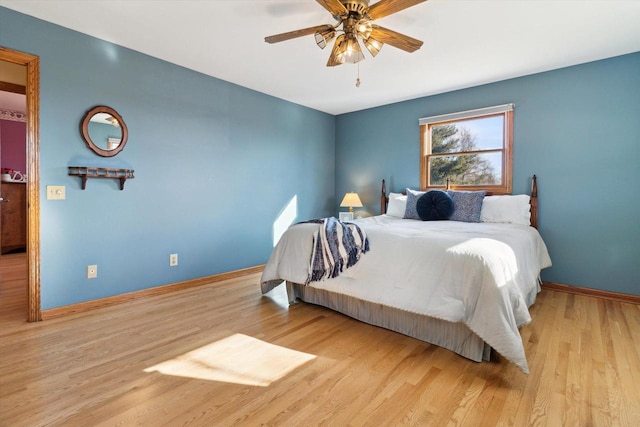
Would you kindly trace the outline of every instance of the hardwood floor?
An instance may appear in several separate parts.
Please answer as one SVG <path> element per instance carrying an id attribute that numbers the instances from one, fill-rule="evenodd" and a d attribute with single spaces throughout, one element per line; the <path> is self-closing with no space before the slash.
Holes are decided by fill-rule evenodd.
<path id="1" fill-rule="evenodd" d="M 25 323 L 27 318 L 27 254 L 23 252 L 9 255 L 0 255 L 0 325 L 3 329 L 8 328 L 17 324 Z"/>
<path id="2" fill-rule="evenodd" d="M 283 285 L 267 296 L 260 295 L 258 274 L 35 324 L 12 321 L 3 314 L 0 319 L 0 426 L 147 426 L 305 425 L 391 425 L 636 426 L 640 425 L 640 306 L 544 290 L 532 308 L 533 323 L 521 329 L 531 372 L 528 376 L 503 359 L 477 364 L 440 348 L 382 329 L 367 325 L 324 308 L 306 304 L 287 307 Z M 0 300 L 7 294 L 4 270 Z"/>

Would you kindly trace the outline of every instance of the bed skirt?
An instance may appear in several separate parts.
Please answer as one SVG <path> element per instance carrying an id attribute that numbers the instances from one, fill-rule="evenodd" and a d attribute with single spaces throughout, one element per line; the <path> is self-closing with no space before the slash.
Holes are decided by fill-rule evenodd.
<path id="1" fill-rule="evenodd" d="M 473 361 L 490 360 L 491 347 L 487 344 L 464 324 L 447 321 L 394 308 L 377 303 L 373 303 L 349 296 L 286 281 L 287 296 L 290 303 L 295 303 L 297 299 L 310 303 L 326 307 L 366 323 L 384 328 L 445 348 Z"/>

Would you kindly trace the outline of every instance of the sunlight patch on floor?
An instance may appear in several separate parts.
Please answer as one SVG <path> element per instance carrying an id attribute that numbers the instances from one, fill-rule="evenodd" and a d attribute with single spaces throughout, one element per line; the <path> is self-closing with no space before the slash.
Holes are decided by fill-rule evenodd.
<path id="1" fill-rule="evenodd" d="M 144 370 L 146 372 L 157 372 L 168 375 L 246 385 L 266 387 L 283 377 L 297 368 L 314 359 L 316 356 L 275 345 L 241 334 L 235 334 L 151 367 Z"/>

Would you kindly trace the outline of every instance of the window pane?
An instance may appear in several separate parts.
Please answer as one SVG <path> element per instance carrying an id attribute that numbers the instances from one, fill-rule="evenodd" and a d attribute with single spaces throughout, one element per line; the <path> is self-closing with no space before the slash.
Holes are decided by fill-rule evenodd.
<path id="1" fill-rule="evenodd" d="M 431 187 L 443 188 L 448 180 L 453 187 L 467 187 L 472 190 L 487 188 L 494 194 L 509 194 L 512 189 L 512 160 L 511 155 L 513 144 L 513 109 L 500 110 L 501 106 L 465 111 L 420 119 L 421 156 L 420 169 L 420 188 L 427 190 Z M 492 110 L 483 114 L 483 110 Z"/>
<path id="2" fill-rule="evenodd" d="M 454 153 L 468 151 L 476 151 L 488 149 L 503 149 L 504 119 L 504 115 L 499 115 L 467 120 L 462 120 L 439 125 L 431 126 L 431 142 L 432 144 L 431 153 L 435 154 L 446 153 Z"/>
<path id="3" fill-rule="evenodd" d="M 462 154 L 454 156 L 438 156 L 430 157 L 429 162 L 430 177 L 428 186 L 445 186 L 448 177 L 451 185 L 501 185 L 502 169 L 502 152 L 493 152 L 491 153 L 466 155 L 468 154 Z"/>

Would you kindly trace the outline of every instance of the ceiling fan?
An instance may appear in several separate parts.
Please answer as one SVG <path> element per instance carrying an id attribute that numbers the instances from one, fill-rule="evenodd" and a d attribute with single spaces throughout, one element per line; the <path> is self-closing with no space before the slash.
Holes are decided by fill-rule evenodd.
<path id="1" fill-rule="evenodd" d="M 427 0 L 381 0 L 369 7 L 369 0 L 315 0 L 329 11 L 337 22 L 335 25 L 326 24 L 265 37 L 265 43 L 276 43 L 303 36 L 314 34 L 316 43 L 323 50 L 332 40 L 336 38 L 327 66 L 335 66 L 347 63 L 356 63 L 365 59 L 358 40 L 362 41 L 364 45 L 373 57 L 377 55 L 385 43 L 408 52 L 414 52 L 422 46 L 423 42 L 408 36 L 374 24 L 373 21 L 400 11 L 423 2 Z"/>

